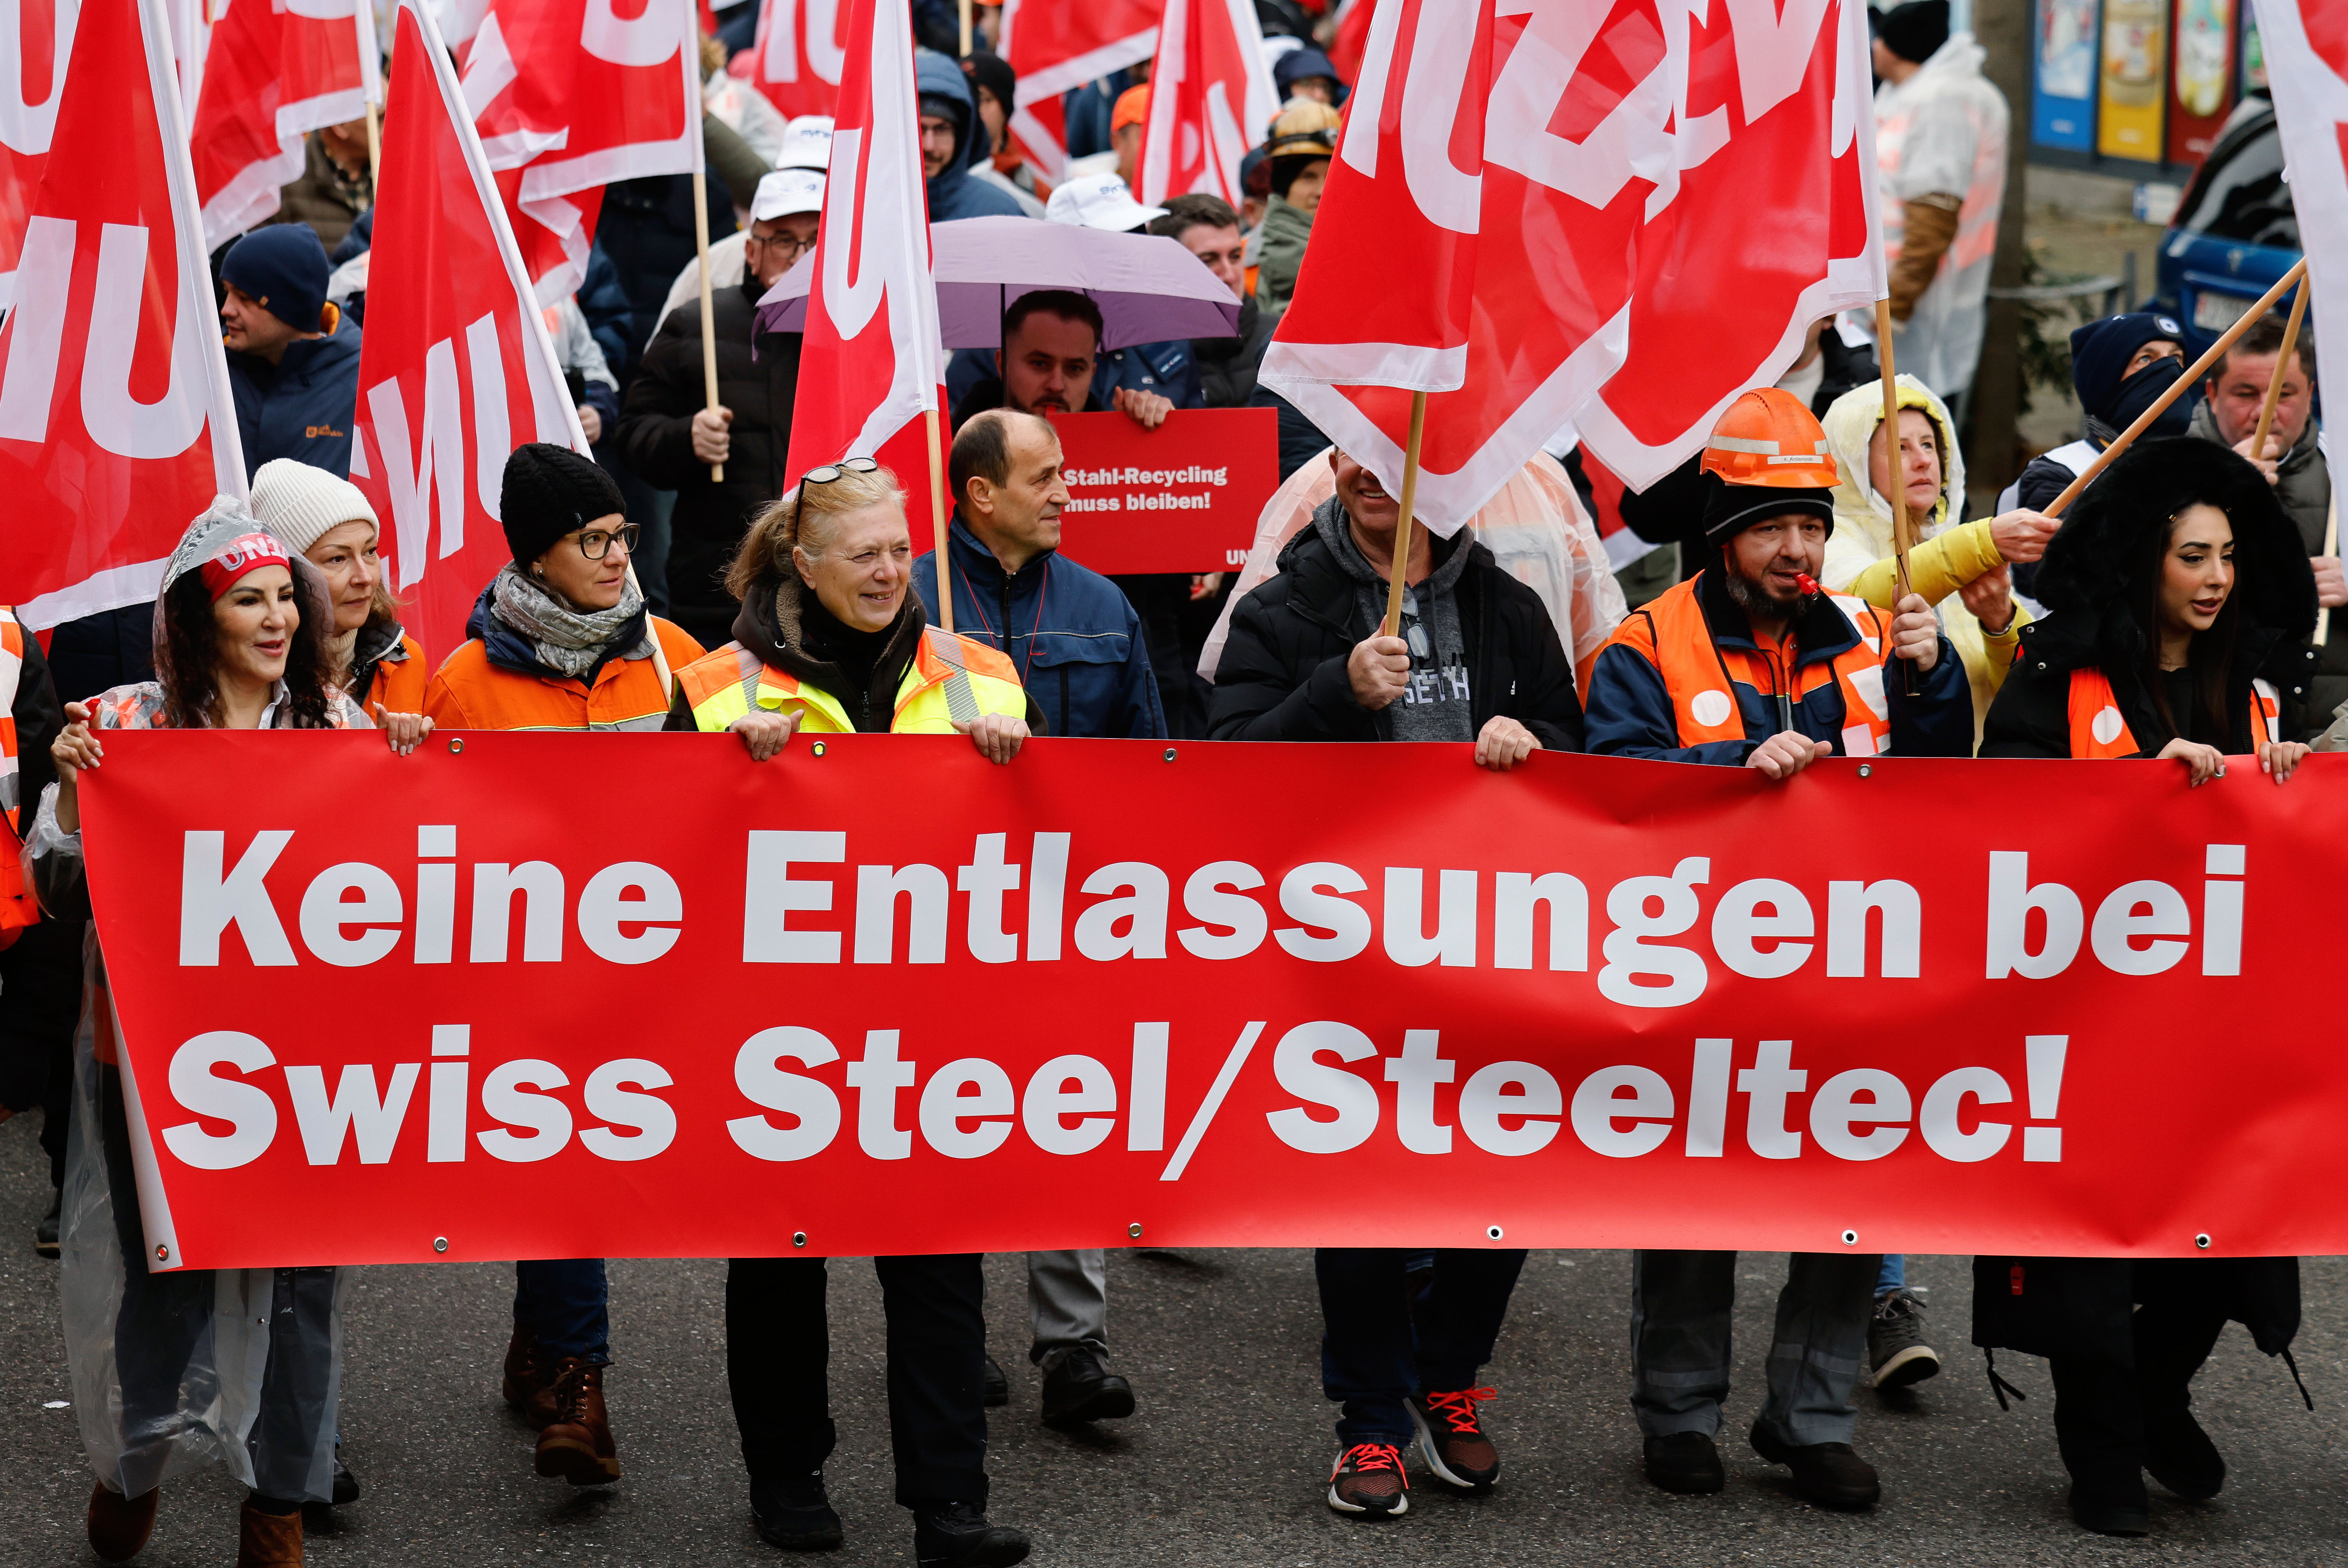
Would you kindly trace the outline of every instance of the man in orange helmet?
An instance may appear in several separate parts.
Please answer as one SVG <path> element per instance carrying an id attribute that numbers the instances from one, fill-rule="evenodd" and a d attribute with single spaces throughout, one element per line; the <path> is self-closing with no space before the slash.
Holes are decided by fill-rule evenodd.
<path id="1" fill-rule="evenodd" d="M 1970 684 L 1922 598 L 1908 595 L 1893 613 L 1818 591 L 1837 472 L 1819 423 L 1794 395 L 1771 386 L 1738 397 L 1710 436 L 1704 456 L 1703 535 L 1713 554 L 1698 575 L 1628 615 L 1597 655 L 1585 718 L 1591 752 L 1751 768 L 1782 782 L 1825 755 L 1970 755 L 1972 744 Z M 1767 1394 L 1749 1440 L 1764 1460 L 1790 1466 L 1797 1491 L 1822 1506 L 1865 1510 L 1880 1498 L 1877 1473 L 1852 1450 L 1854 1383 L 1865 1360 L 1879 1255 L 1793 1254 L 1767 1363 Z M 1633 1258 L 1633 1407 L 1643 1434 L 1645 1474 L 1659 1488 L 1686 1494 L 1721 1491 L 1725 1475 L 1715 1441 L 1728 1386 L 1736 1255 L 1732 1252 L 1640 1250 Z M 1757 1107 L 1773 1082 L 1780 1098 L 1798 1081 L 1780 1043 L 1764 1045 L 1745 1074 Z M 1910 696 L 1897 659 L 1911 665 L 1919 695 Z"/>
<path id="2" fill-rule="evenodd" d="M 1586 708 L 1591 753 L 1749 767 L 1781 781 L 1828 754 L 1971 755 L 1970 689 L 1923 599 L 1902 599 L 1896 614 L 1818 589 L 1837 472 L 1819 423 L 1793 395 L 1769 386 L 1739 396 L 1706 440 L 1702 538 L 1713 554 L 1703 571 L 1626 617 L 1595 661 Z M 1917 695 L 1908 696 L 1909 676 L 1890 667 L 1892 658 L 1911 662 Z"/>

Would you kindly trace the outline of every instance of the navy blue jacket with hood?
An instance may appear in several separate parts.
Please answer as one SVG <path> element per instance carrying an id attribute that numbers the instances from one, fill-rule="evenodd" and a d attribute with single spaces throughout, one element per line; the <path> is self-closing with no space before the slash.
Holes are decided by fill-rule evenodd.
<path id="1" fill-rule="evenodd" d="M 289 458 L 348 478 L 363 334 L 355 323 L 344 318 L 332 334 L 288 343 L 279 364 L 232 350 L 226 354 L 248 479 L 268 460 Z"/>
<path id="2" fill-rule="evenodd" d="M 1003 651 L 1012 661 L 1051 736 L 1090 738 L 1164 738 L 1168 732 L 1138 616 L 1121 590 L 1108 579 L 1048 550 L 1012 575 L 968 529 L 957 513 L 950 528 L 955 632 Z M 934 552 L 914 562 L 912 584 L 933 624 L 939 620 Z"/>
<path id="3" fill-rule="evenodd" d="M 975 107 L 966 77 L 956 62 L 931 49 L 916 48 L 917 90 L 921 97 L 942 97 L 954 106 L 957 140 L 954 155 L 937 176 L 926 181 L 928 217 L 933 222 L 986 216 L 1025 216 L 1017 201 L 1007 192 L 993 185 L 971 179 L 968 170 L 974 160 Z"/>

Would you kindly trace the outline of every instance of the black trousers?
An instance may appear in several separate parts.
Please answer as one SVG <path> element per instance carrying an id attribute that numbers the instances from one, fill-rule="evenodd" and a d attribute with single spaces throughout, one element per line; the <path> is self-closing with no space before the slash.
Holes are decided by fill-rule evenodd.
<path id="1" fill-rule="evenodd" d="M 2223 1273 L 2199 1259 L 2139 1260 L 2133 1265 L 2134 1294 L 2139 1305 L 2131 1317 L 2133 1367 L 2117 1358 L 2055 1357 L 2048 1361 L 2056 1398 L 2054 1418 L 2061 1457 L 2074 1480 L 2089 1487 L 2137 1484 L 2144 1460 L 2146 1419 L 2190 1406 L 2189 1381 L 2206 1360 L 2228 1319 Z"/>
<path id="2" fill-rule="evenodd" d="M 967 1254 L 874 1258 L 887 1320 L 887 1390 L 898 1503 L 907 1506 L 951 1501 L 986 1501 L 983 1374 L 984 1353 L 981 1255 Z M 834 1449 L 837 1431 L 829 1403 L 826 1259 L 781 1257 L 731 1259 L 726 1287 L 727 1374 L 746 1466 L 754 1480 L 806 1474 L 821 1467 Z"/>

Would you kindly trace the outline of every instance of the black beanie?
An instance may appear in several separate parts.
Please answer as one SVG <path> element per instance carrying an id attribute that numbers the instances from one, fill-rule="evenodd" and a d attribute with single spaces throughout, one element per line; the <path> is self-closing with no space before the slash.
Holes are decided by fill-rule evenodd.
<path id="1" fill-rule="evenodd" d="M 1835 527 L 1832 491 L 1823 487 L 1781 487 L 1766 486 L 1728 484 L 1716 474 L 1706 474 L 1704 506 L 1702 525 L 1704 538 L 1713 545 L 1723 545 L 1743 528 L 1767 518 L 1792 513 L 1814 515 L 1825 520 L 1829 535 Z"/>
<path id="2" fill-rule="evenodd" d="M 500 498 L 501 521 L 514 564 L 526 568 L 570 533 L 602 518 L 625 512 L 625 499 L 613 477 L 592 460 L 563 446 L 537 441 L 517 447 L 509 456 L 503 472 Z"/>
<path id="3" fill-rule="evenodd" d="M 1951 6 L 1948 0 L 1909 0 L 1881 14 L 1875 31 L 1889 50 L 1902 59 L 1920 66 L 1930 59 L 1946 42 L 1950 33 Z"/>

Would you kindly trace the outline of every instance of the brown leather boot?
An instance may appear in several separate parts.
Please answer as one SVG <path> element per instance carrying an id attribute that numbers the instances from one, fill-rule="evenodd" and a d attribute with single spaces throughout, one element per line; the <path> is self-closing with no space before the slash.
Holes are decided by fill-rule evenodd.
<path id="1" fill-rule="evenodd" d="M 260 1512 L 248 1501 L 240 1512 L 239 1548 L 234 1568 L 300 1568 L 304 1562 L 303 1519 L 299 1511 L 283 1515 Z"/>
<path id="2" fill-rule="evenodd" d="M 99 1482 L 94 1486 L 88 1509 L 87 1528 L 88 1542 L 97 1555 L 108 1563 L 127 1562 L 143 1547 L 151 1532 L 160 1500 L 160 1486 L 129 1500 Z"/>
<path id="3" fill-rule="evenodd" d="M 501 1393 L 508 1405 L 521 1412 L 534 1430 L 543 1430 L 556 1417 L 549 1360 L 531 1330 L 517 1324 L 504 1359 Z"/>
<path id="4" fill-rule="evenodd" d="M 535 1473 L 546 1477 L 560 1477 L 578 1487 L 607 1485 L 619 1480 L 621 1471 L 608 1421 L 602 1387 L 602 1368 L 576 1357 L 564 1357 L 556 1366 L 552 1391 L 556 1419 L 541 1431 L 535 1451 Z"/>

